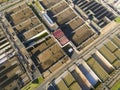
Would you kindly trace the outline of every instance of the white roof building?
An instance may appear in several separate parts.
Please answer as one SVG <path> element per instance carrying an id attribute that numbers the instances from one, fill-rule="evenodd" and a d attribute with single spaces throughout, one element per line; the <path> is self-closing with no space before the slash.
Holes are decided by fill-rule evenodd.
<path id="1" fill-rule="evenodd" d="M 104 0 L 104 1 L 112 6 L 120 12 L 120 0 Z"/>

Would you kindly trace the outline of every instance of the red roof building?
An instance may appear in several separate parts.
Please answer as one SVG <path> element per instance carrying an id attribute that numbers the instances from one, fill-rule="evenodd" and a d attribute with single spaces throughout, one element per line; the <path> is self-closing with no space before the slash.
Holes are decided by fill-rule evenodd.
<path id="1" fill-rule="evenodd" d="M 61 45 L 64 45 L 68 42 L 70 41 L 65 37 L 67 36 L 64 36 L 60 38 L 59 41 Z"/>
<path id="2" fill-rule="evenodd" d="M 62 46 L 69 42 L 69 41 L 61 29 L 57 29 L 59 30 L 56 30 L 53 34 L 55 38 L 59 41 Z"/>

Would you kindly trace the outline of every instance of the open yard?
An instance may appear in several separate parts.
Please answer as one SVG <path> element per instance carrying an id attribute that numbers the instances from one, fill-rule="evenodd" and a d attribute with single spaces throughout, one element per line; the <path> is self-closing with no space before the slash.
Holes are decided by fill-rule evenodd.
<path id="1" fill-rule="evenodd" d="M 71 73 L 68 73 L 63 79 L 67 85 L 68 86 L 74 82 L 75 80 L 73 76 L 72 77 Z"/>
<path id="2" fill-rule="evenodd" d="M 120 49 L 119 49 L 114 52 L 114 53 L 116 57 L 120 60 Z"/>
<path id="3" fill-rule="evenodd" d="M 115 68 L 119 68 L 120 66 L 120 60 L 116 60 L 113 64 L 113 65 Z"/>
<path id="4" fill-rule="evenodd" d="M 24 87 L 20 90 L 33 90 L 39 86 L 44 80 L 41 76 L 39 77 L 33 81 L 29 83 Z"/>
<path id="5" fill-rule="evenodd" d="M 116 82 L 110 90 L 120 90 L 120 80 L 117 82 Z"/>
<path id="6" fill-rule="evenodd" d="M 116 17 L 118 18 L 115 18 L 115 21 L 118 23 L 120 23 L 120 17 Z"/>
<path id="7" fill-rule="evenodd" d="M 112 41 L 108 41 L 105 45 L 111 52 L 113 52 L 118 48 Z"/>
<path id="8" fill-rule="evenodd" d="M 72 90 L 82 90 L 78 83 L 76 82 L 72 84 L 69 89 Z"/>
<path id="9" fill-rule="evenodd" d="M 114 36 L 112 40 L 120 49 L 120 39 L 116 36 L 115 37 Z"/>
<path id="10" fill-rule="evenodd" d="M 94 58 L 89 58 L 87 62 L 87 63 L 91 68 L 98 76 L 102 81 L 105 81 L 109 76 L 105 70 L 98 64 Z"/>
<path id="11" fill-rule="evenodd" d="M 113 53 L 108 50 L 105 46 L 102 46 L 99 50 L 102 55 L 111 63 L 112 63 L 117 59 Z"/>
<path id="12" fill-rule="evenodd" d="M 66 85 L 62 79 L 56 86 L 57 86 L 57 90 L 69 90 L 69 89 Z"/>
<path id="13" fill-rule="evenodd" d="M 0 0 L 0 4 L 6 2 L 11 1 L 9 0 Z"/>

